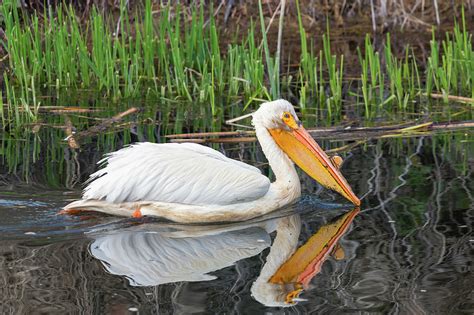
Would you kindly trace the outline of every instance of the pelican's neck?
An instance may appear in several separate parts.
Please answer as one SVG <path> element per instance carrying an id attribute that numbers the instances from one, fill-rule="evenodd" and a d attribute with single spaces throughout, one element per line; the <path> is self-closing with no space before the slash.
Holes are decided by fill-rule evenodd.
<path id="1" fill-rule="evenodd" d="M 301 220 L 299 215 L 294 215 L 279 219 L 276 229 L 277 233 L 266 259 L 265 263 L 261 270 L 260 274 L 253 284 L 252 283 L 251 292 L 255 299 L 268 306 L 290 306 L 284 303 L 287 292 L 287 290 L 280 284 L 269 283 L 270 278 L 277 272 L 281 265 L 287 261 L 293 254 L 296 250 L 298 245 L 298 240 L 301 228 Z"/>
<path id="2" fill-rule="evenodd" d="M 264 153 L 275 175 L 276 180 L 273 184 L 278 187 L 288 189 L 297 197 L 299 197 L 301 191 L 299 178 L 293 163 L 289 158 L 275 142 L 267 129 L 255 123 L 256 135 Z"/>

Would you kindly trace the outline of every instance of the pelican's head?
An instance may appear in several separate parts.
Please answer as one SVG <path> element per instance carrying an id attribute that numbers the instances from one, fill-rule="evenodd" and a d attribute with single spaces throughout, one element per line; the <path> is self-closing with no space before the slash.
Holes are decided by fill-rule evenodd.
<path id="1" fill-rule="evenodd" d="M 302 125 L 297 116 L 292 105 L 287 101 L 283 99 L 265 103 L 253 114 L 253 124 L 257 127 L 262 127 L 266 128 L 276 143 L 287 155 L 294 162 L 310 176 L 324 186 L 336 191 L 349 200 L 355 205 L 360 206 L 360 201 L 357 196 L 353 193 L 351 188 L 339 170 L 338 165 L 334 164 Z"/>
<path id="2" fill-rule="evenodd" d="M 253 124 L 262 126 L 269 130 L 272 129 L 280 129 L 289 130 L 289 125 L 285 122 L 289 122 L 291 120 L 298 124 L 300 123 L 293 107 L 288 101 L 282 99 L 274 101 L 263 103 L 259 108 L 253 115 Z"/>

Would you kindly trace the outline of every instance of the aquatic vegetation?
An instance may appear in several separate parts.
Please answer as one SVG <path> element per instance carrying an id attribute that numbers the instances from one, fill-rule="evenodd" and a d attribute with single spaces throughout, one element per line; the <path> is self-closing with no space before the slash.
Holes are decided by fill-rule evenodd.
<path id="1" fill-rule="evenodd" d="M 296 4 L 301 51 L 297 65 L 285 67 L 278 52 L 273 55 L 266 33 L 268 29 L 260 2 L 258 28 L 252 21 L 246 33 L 237 35 L 241 38 L 223 47 L 221 35 L 211 10 L 202 6 L 192 6 L 185 19 L 180 7 L 163 6 L 159 12 L 153 12 L 150 0 L 146 1 L 143 12 L 129 13 L 124 0 L 120 8 L 118 23 L 113 23 L 97 9 L 93 8 L 85 23 L 80 23 L 72 6 L 61 5 L 54 10 L 47 8 L 41 13 L 26 14 L 17 7 L 15 1 L 9 0 L 2 3 L 0 10 L 4 20 L 7 41 L 3 44 L 8 54 L 8 66 L 3 78 L 2 128 L 23 126 L 37 120 L 43 102 L 40 96 L 66 94 L 76 91 L 97 91 L 98 96 L 108 98 L 113 106 L 120 100 L 141 98 L 185 102 L 191 105 L 193 112 L 201 112 L 210 124 L 194 123 L 193 129 L 217 130 L 227 117 L 235 117 L 256 106 L 259 102 L 280 97 L 299 99 L 300 111 L 304 120 L 323 122 L 330 124 L 339 120 L 345 112 L 345 101 L 355 102 L 359 113 L 369 122 L 384 112 L 405 112 L 415 110 L 413 104 L 430 93 L 441 93 L 447 103 L 449 95 L 474 97 L 474 54 L 472 50 L 472 36 L 467 29 L 464 14 L 461 20 L 442 42 L 436 40 L 434 29 L 430 55 L 423 69 L 410 47 L 405 47 L 405 57 L 400 59 L 392 52 L 390 34 L 388 33 L 382 54 L 373 47 L 369 34 L 359 52 L 360 80 L 345 75 L 345 57 L 332 52 L 329 26 L 326 34 L 322 34 L 323 49 L 316 51 L 313 42 L 308 43 L 298 0 Z M 166 115 L 178 120 L 182 114 L 176 106 Z M 284 14 L 280 14 L 279 25 L 283 25 Z M 175 133 L 184 127 L 176 123 Z"/>
<path id="2" fill-rule="evenodd" d="M 463 9 L 461 24 L 456 23 L 452 34 L 446 33 L 446 37 L 440 44 L 435 38 L 435 34 L 433 30 L 433 38 L 430 43 L 431 45 L 431 54 L 428 59 L 427 76 L 427 93 L 431 93 L 434 88 L 445 96 L 445 101 L 448 102 L 447 95 L 464 95 L 470 97 L 474 97 L 474 87 L 473 83 L 474 77 L 474 54 L 472 40 L 472 36 L 466 28 L 465 16 Z"/>

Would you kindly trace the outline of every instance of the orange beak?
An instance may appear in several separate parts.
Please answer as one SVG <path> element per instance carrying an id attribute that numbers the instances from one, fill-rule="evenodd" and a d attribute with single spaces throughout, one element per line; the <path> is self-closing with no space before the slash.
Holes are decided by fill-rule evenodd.
<path id="1" fill-rule="evenodd" d="M 278 129 L 269 129 L 270 133 L 280 148 L 305 172 L 322 185 L 337 192 L 357 206 L 360 206 L 360 201 L 336 166 L 335 167 L 329 158 L 307 131 L 302 126 L 298 126 L 296 123 L 292 123 L 289 131 Z"/>

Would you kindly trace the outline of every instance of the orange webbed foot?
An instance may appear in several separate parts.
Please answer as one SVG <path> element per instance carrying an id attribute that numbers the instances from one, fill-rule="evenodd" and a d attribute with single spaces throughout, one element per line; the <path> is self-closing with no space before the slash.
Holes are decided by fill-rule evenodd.
<path id="1" fill-rule="evenodd" d="M 143 216 L 140 210 L 140 207 L 139 207 L 133 212 L 132 217 L 135 218 L 139 218 L 143 217 Z"/>

